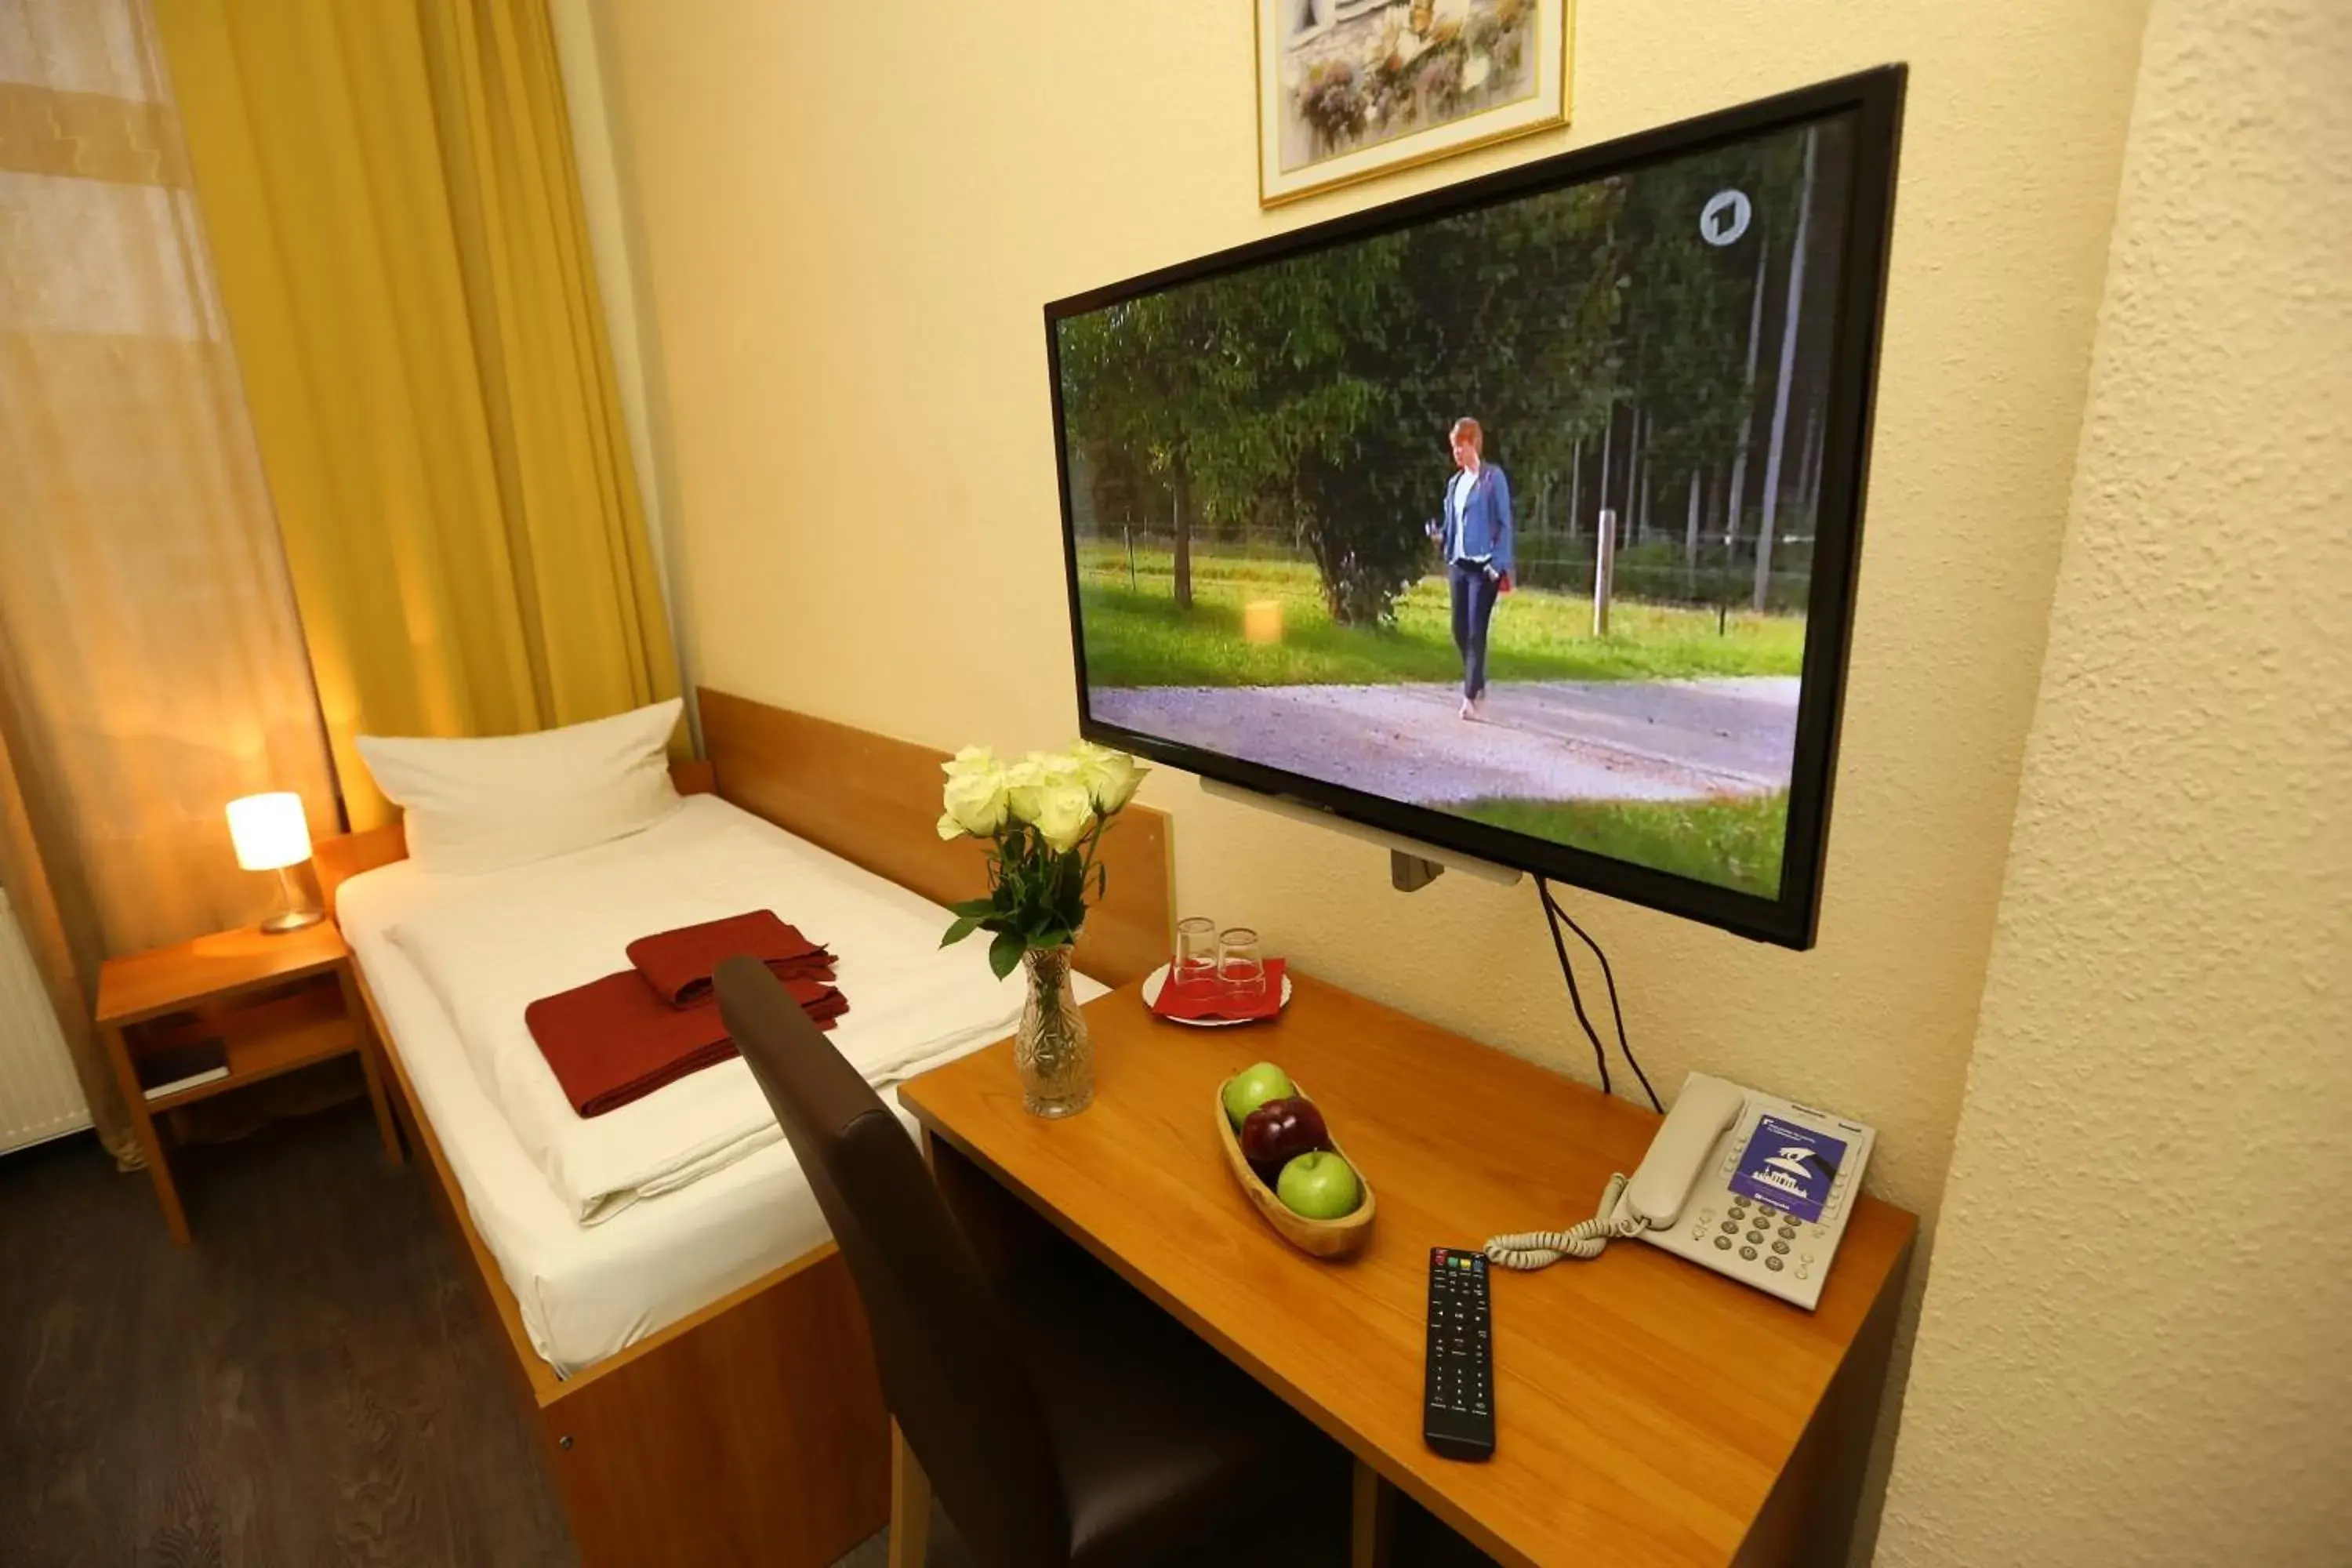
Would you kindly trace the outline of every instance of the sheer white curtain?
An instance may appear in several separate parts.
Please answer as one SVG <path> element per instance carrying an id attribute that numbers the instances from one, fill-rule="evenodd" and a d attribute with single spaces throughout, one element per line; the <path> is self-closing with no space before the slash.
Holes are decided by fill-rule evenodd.
<path id="1" fill-rule="evenodd" d="M 0 867 L 58 996 L 89 995 L 100 959 L 243 923 L 268 906 L 275 881 L 236 868 L 222 816 L 226 800 L 267 788 L 299 791 L 317 833 L 338 826 L 333 785 L 301 634 L 154 37 L 143 0 L 0 0 Z M 98 1122 L 120 1154 L 121 1121 L 103 1079 L 83 1073 Z M 68 1033 L 89 1061 L 86 1023 L 68 1018 Z"/>

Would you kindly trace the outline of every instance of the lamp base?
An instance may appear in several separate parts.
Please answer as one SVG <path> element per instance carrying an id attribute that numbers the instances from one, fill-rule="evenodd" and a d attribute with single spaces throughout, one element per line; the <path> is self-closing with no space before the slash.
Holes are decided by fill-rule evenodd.
<path id="1" fill-rule="evenodd" d="M 321 910 L 306 906 L 306 896 L 293 876 L 291 867 L 279 867 L 285 908 L 259 922 L 258 930 L 266 935 L 287 934 L 319 923 L 324 917 Z"/>

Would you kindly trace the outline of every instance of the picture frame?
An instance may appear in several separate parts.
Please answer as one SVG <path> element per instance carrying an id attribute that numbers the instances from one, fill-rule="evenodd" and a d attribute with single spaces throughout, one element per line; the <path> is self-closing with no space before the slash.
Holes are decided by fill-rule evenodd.
<path id="1" fill-rule="evenodd" d="M 1267 208 L 1500 142 L 1567 125 L 1571 110 L 1573 0 L 1254 0 L 1260 204 Z"/>

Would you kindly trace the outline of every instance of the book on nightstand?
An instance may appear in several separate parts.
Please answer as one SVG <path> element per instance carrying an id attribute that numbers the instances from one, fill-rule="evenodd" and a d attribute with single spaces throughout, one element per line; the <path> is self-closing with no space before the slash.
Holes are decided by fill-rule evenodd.
<path id="1" fill-rule="evenodd" d="M 145 1099 L 152 1101 L 229 1076 L 225 1042 L 217 1037 L 140 1054 L 136 1058 L 136 1071 Z"/>

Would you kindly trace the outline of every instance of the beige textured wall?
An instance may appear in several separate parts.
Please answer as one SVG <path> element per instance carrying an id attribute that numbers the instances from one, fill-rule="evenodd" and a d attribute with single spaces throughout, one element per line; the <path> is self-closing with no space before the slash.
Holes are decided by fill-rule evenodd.
<path id="1" fill-rule="evenodd" d="M 680 538 L 699 675 L 710 684 L 942 746 L 976 739 L 1015 749 L 1057 742 L 1075 728 L 1041 309 L 1045 300 L 1364 204 L 1895 58 L 1913 66 L 1859 613 L 1820 948 L 1800 956 L 1591 897 L 1570 899 L 1616 958 L 1633 1038 L 1666 1093 L 1696 1067 L 1845 1110 L 1882 1128 L 1871 1186 L 1932 1216 L 1950 1152 L 2055 571 L 2145 1 L 1685 0 L 1670 7 L 1588 0 L 1579 27 L 1575 127 L 1264 216 L 1255 201 L 1251 27 L 1238 4 L 779 6 L 754 0 L 598 0 L 643 268 L 666 367 L 659 389 L 676 444 L 670 527 Z M 1456 875 L 1409 898 L 1388 890 L 1385 856 L 1353 840 L 1206 796 L 1164 773 L 1146 798 L 1176 813 L 1180 890 L 1186 910 L 1255 924 L 1302 965 L 1589 1079 L 1532 889 L 1502 889 Z M 1550 1190 L 1531 1172 L 1527 1224 L 1581 1218 L 1597 1194 Z"/>
<path id="2" fill-rule="evenodd" d="M 2352 8 L 2279 0 L 2158 0 L 2147 37 L 2067 540 L 2000 915 L 1878 1558 L 1890 1568 L 2343 1564 L 2352 1558 L 2352 1231 L 2337 1210 L 2352 1140 Z"/>

